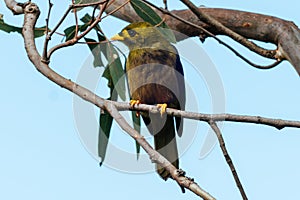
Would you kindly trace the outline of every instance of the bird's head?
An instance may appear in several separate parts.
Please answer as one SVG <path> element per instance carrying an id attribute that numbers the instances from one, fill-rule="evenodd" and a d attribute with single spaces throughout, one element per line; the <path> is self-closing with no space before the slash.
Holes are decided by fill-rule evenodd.
<path id="1" fill-rule="evenodd" d="M 162 45 L 162 43 L 166 42 L 166 40 L 162 34 L 160 32 L 157 27 L 152 26 L 150 23 L 146 22 L 137 22 L 131 24 L 127 26 L 119 33 L 111 38 L 111 40 L 115 40 L 123 42 L 126 46 L 128 46 L 130 50 L 138 48 L 152 47 L 156 44 L 158 44 Z"/>

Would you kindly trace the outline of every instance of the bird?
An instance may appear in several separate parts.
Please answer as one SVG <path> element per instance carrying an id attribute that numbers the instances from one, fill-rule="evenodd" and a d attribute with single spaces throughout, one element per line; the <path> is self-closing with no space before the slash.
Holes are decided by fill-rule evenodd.
<path id="1" fill-rule="evenodd" d="M 181 137 L 183 130 L 183 119 L 180 117 L 175 117 L 164 114 L 167 107 L 183 110 L 185 109 L 185 88 L 183 67 L 177 50 L 162 33 L 158 27 L 154 26 L 147 22 L 136 22 L 130 24 L 121 30 L 122 31 L 111 38 L 112 41 L 119 41 L 125 44 L 129 48 L 129 52 L 125 66 L 128 85 L 131 98 L 130 104 L 133 105 L 141 103 L 145 104 L 156 105 L 161 109 L 159 113 L 139 112 L 150 133 L 154 136 L 154 148 L 179 170 L 179 164 L 178 151 L 175 132 Z M 158 164 L 156 164 L 156 170 L 162 179 L 167 180 L 171 175 L 167 170 Z"/>

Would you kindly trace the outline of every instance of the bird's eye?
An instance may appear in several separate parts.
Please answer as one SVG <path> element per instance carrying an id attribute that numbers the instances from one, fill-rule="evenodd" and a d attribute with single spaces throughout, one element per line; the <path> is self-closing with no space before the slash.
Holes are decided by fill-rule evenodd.
<path id="1" fill-rule="evenodd" d="M 134 30 L 129 30 L 127 31 L 130 37 L 134 37 L 135 36 L 137 32 Z"/>

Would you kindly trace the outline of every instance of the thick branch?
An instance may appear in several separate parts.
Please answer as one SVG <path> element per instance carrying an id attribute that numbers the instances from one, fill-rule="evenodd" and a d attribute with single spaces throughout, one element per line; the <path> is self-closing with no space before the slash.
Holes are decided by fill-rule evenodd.
<path id="1" fill-rule="evenodd" d="M 223 25 L 242 36 L 248 39 L 252 39 L 264 42 L 272 43 L 279 47 L 275 58 L 280 59 L 287 59 L 294 67 L 300 76 L 300 30 L 293 22 L 287 21 L 276 17 L 253 13 L 234 10 L 214 8 L 209 8 L 199 7 L 200 10 L 207 15 L 212 16 Z M 197 36 L 207 37 L 207 35 L 203 33 L 203 31 L 180 21 L 170 16 L 165 15 L 164 17 L 166 22 L 171 29 L 181 32 L 190 37 Z M 208 30 L 216 35 L 223 34 L 221 31 L 201 21 L 189 10 L 174 10 L 172 13 L 194 24 L 196 24 Z M 126 5 L 117 12 L 113 13 L 113 16 L 129 22 L 141 21 L 141 18 L 137 16 L 135 12 L 130 5 Z M 107 13 L 111 11 L 122 4 L 122 0 L 116 0 L 113 4 L 106 9 Z M 159 15 L 164 15 L 160 11 L 156 10 Z M 181 40 L 186 38 L 177 38 Z"/>

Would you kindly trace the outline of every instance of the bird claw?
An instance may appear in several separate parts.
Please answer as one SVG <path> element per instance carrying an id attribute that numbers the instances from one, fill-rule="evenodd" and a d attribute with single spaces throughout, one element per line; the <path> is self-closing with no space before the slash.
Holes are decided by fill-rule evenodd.
<path id="1" fill-rule="evenodd" d="M 136 105 L 140 104 L 140 100 L 130 100 L 130 103 L 129 104 L 133 107 Z"/>
<path id="2" fill-rule="evenodd" d="M 139 105 L 141 103 L 140 100 L 130 100 L 130 102 L 129 103 L 132 108 L 134 108 L 135 105 Z M 136 111 L 136 117 L 139 117 L 140 115 L 140 111 Z"/>
<path id="3" fill-rule="evenodd" d="M 185 176 L 186 174 L 186 172 L 181 169 L 177 169 L 178 176 Z"/>
<path id="4" fill-rule="evenodd" d="M 167 104 L 165 103 L 163 104 L 157 104 L 157 107 L 160 108 L 160 112 L 161 116 L 166 112 Z"/>

